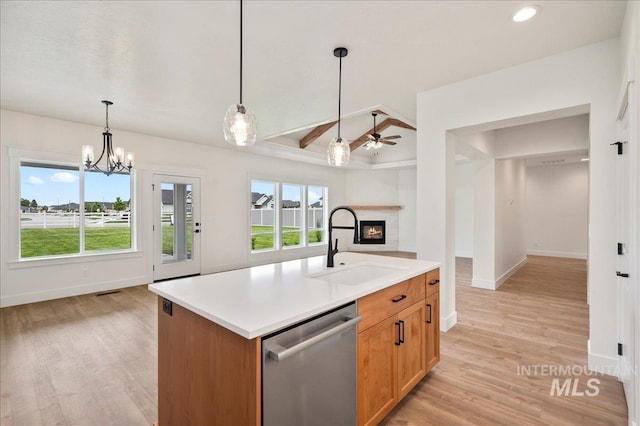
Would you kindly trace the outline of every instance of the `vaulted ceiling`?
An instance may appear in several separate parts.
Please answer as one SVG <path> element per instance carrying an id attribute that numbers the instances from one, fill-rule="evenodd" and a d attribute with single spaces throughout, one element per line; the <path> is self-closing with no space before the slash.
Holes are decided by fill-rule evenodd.
<path id="1" fill-rule="evenodd" d="M 535 1 L 542 9 L 537 18 L 519 25 L 509 19 L 523 1 L 276 1 L 244 1 L 244 103 L 253 110 L 259 121 L 259 138 L 270 140 L 261 152 L 291 151 L 299 159 L 318 157 L 336 129 L 329 129 L 306 149 L 300 149 L 300 141 L 318 126 L 337 120 L 338 60 L 332 54 L 334 47 L 346 46 L 350 54 L 343 59 L 342 136 L 355 141 L 371 128 L 370 110 L 381 109 L 393 118 L 414 126 L 416 118 L 416 93 L 620 35 L 626 1 Z M 225 147 L 222 130 L 224 111 L 239 98 L 239 1 L 1 1 L 0 6 L 0 104 L 2 108 L 103 126 L 104 112 L 100 99 L 110 99 L 115 103 L 110 112 L 112 128 Z M 384 156 L 389 161 L 403 161 L 415 147 L 415 132 L 392 125 L 385 134 L 403 134 L 403 141 L 393 147 L 383 147 L 378 154 L 355 151 L 363 162 L 374 163 Z"/>

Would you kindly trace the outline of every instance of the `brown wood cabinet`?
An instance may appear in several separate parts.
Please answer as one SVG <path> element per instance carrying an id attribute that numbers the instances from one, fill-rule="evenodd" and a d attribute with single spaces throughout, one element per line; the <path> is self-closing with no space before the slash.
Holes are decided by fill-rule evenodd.
<path id="1" fill-rule="evenodd" d="M 427 273 L 358 299 L 358 312 L 362 319 L 358 331 L 357 411 L 358 425 L 374 425 L 380 422 L 393 408 L 427 374 L 428 350 L 427 338 L 434 339 L 427 331 L 427 308 L 433 309 L 425 302 L 428 288 Z M 432 323 L 434 313 L 432 309 Z"/>
<path id="2" fill-rule="evenodd" d="M 248 340 L 174 303 L 170 314 L 163 312 L 163 298 L 158 296 L 158 413 L 160 426 L 208 424 L 241 425 L 261 425 L 261 338 Z M 439 270 L 410 279 L 358 299 L 358 312 L 362 319 L 358 326 L 357 359 L 357 424 L 362 425 L 376 425 L 425 375 L 439 359 L 439 285 L 428 283 L 439 278 Z"/>
<path id="3" fill-rule="evenodd" d="M 425 301 L 426 311 L 425 343 L 426 365 L 426 371 L 427 373 L 439 362 L 440 356 L 439 346 L 440 342 L 440 317 L 439 294 L 439 269 L 427 273 L 426 284 L 426 291 L 427 297 Z"/>

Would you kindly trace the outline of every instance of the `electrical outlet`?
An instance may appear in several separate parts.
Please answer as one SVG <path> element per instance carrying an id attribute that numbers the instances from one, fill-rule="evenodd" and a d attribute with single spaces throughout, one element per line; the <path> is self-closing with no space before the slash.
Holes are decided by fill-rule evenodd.
<path id="1" fill-rule="evenodd" d="M 167 313 L 170 316 L 172 316 L 172 302 L 169 300 L 165 298 L 163 298 L 162 301 L 162 306 L 163 312 Z"/>

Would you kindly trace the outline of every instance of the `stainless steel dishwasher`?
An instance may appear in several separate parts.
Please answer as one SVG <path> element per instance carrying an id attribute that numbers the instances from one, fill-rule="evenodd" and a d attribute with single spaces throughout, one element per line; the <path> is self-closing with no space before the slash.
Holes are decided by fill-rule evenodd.
<path id="1" fill-rule="evenodd" d="M 351 303 L 264 337 L 262 341 L 262 425 L 267 426 L 302 426 L 309 425 L 353 426 L 356 422 L 356 325 L 361 319 L 357 314 L 355 303 Z"/>

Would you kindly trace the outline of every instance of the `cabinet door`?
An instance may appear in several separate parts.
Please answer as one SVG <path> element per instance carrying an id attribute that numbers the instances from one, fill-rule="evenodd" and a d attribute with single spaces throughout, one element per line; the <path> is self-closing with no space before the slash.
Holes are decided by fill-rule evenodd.
<path id="1" fill-rule="evenodd" d="M 393 408 L 397 399 L 396 374 L 397 356 L 396 344 L 399 338 L 399 326 L 395 315 L 358 334 L 357 393 L 357 403 L 358 425 L 375 425 Z"/>
<path id="2" fill-rule="evenodd" d="M 439 347 L 439 316 L 439 292 L 426 298 L 426 331 L 425 335 L 426 347 L 426 371 L 429 372 L 434 365 L 440 360 Z"/>
<path id="3" fill-rule="evenodd" d="M 401 399 L 426 375 L 425 354 L 425 303 L 421 301 L 404 310 L 398 314 L 398 321 L 400 325 L 400 340 L 401 344 L 397 347 L 398 353 L 398 389 L 399 399 Z"/>

